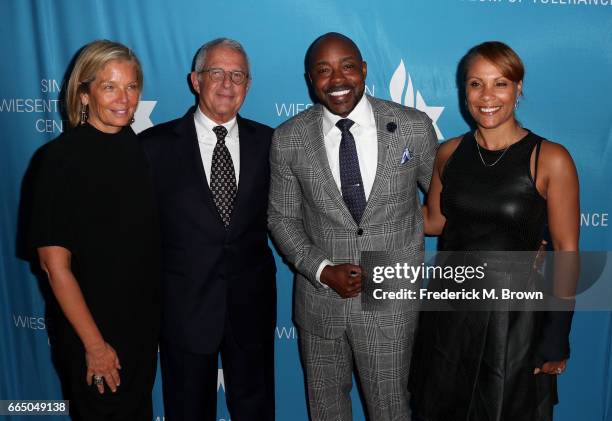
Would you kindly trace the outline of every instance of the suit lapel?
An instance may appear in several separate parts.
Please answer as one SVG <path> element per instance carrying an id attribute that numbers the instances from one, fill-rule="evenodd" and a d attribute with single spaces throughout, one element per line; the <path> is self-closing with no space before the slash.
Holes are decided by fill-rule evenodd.
<path id="1" fill-rule="evenodd" d="M 236 222 L 240 220 L 240 215 L 244 208 L 248 209 L 247 203 L 248 199 L 248 193 L 252 191 L 257 171 L 256 164 L 258 161 L 257 156 L 257 142 L 253 139 L 254 133 L 254 129 L 238 115 L 237 120 L 239 136 L 240 164 L 240 175 L 238 183 L 237 195 L 234 202 L 234 206 L 232 214 L 232 223 L 230 223 L 230 230 L 236 226 Z"/>
<path id="2" fill-rule="evenodd" d="M 324 141 L 324 136 L 322 130 L 322 124 L 323 114 L 322 105 L 317 104 L 312 117 L 306 127 L 306 133 L 304 147 L 308 156 L 315 174 L 315 178 L 313 182 L 320 182 L 323 186 L 325 190 L 347 217 L 350 221 L 353 219 L 344 201 L 331 172 Z"/>
<path id="3" fill-rule="evenodd" d="M 376 173 L 373 185 L 362 218 L 362 222 L 367 220 L 376 205 L 375 200 L 383 188 L 389 176 L 389 171 L 391 170 L 394 158 L 393 153 L 397 148 L 399 141 L 399 125 L 396 116 L 381 102 L 372 97 L 368 96 L 374 115 L 376 123 L 377 133 L 378 156 Z M 387 127 L 389 123 L 395 123 L 395 130 L 391 131 Z"/>
<path id="4" fill-rule="evenodd" d="M 206 177 L 198 141 L 197 133 L 195 127 L 194 117 L 195 107 L 191 107 L 177 126 L 175 130 L 180 140 L 180 147 L 185 159 L 192 168 L 193 173 L 197 178 L 197 182 L 202 188 L 202 199 L 212 213 L 217 216 L 220 223 L 222 222 L 215 205 L 212 196 Z"/>

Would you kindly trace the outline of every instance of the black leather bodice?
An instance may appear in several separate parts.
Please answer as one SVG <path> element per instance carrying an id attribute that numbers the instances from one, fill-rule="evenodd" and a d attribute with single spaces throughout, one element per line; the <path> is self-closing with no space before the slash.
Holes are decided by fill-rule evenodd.
<path id="1" fill-rule="evenodd" d="M 535 147 L 541 142 L 542 138 L 530 132 L 525 137 L 509 147 L 506 151 L 491 151 L 481 148 L 482 159 L 491 166 L 485 166 L 480 158 L 477 144 L 473 133 L 467 133 L 447 162 L 442 175 L 441 211 L 447 218 L 442 237 L 442 249 L 448 251 L 470 250 L 494 251 L 537 250 L 541 241 L 546 218 L 546 201 L 535 188 L 535 181 L 530 172 L 530 157 Z M 535 175 L 537 178 L 537 159 Z"/>

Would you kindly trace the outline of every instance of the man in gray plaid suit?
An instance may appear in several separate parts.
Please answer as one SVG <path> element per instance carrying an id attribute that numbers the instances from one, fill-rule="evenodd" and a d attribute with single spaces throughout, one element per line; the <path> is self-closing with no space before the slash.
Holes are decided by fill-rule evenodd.
<path id="1" fill-rule="evenodd" d="M 407 385 L 412 345 L 418 312 L 411 300 L 396 300 L 379 311 L 363 311 L 360 298 L 362 269 L 359 265 L 361 251 L 388 251 L 405 263 L 420 265 L 423 259 L 423 224 L 417 184 L 426 191 L 429 185 L 437 141 L 430 119 L 417 110 L 364 95 L 367 66 L 353 41 L 339 33 L 328 33 L 317 39 L 306 54 L 307 71 L 313 91 L 320 102 L 281 125 L 274 133 L 271 151 L 271 185 L 269 211 L 269 227 L 281 251 L 296 270 L 294 316 L 299 329 L 300 345 L 307 384 L 310 415 L 313 420 L 352 420 L 350 394 L 354 364 L 364 393 L 367 411 L 371 420 L 410 420 L 409 397 Z"/>

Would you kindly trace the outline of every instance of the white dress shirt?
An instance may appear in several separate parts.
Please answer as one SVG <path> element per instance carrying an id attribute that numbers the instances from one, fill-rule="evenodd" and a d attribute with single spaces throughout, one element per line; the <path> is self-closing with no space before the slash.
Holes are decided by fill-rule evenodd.
<path id="1" fill-rule="evenodd" d="M 194 114 L 194 119 L 200 153 L 207 181 L 210 187 L 210 176 L 212 164 L 212 157 L 214 148 L 217 142 L 216 134 L 211 130 L 215 127 L 220 125 L 213 121 L 202 112 L 198 106 Z M 225 143 L 231 155 L 236 178 L 236 185 L 238 186 L 240 166 L 239 131 L 235 115 L 230 121 L 220 124 L 227 129 L 227 134 L 225 138 Z"/>
<path id="2" fill-rule="evenodd" d="M 359 162 L 360 169 L 366 200 L 368 200 L 372 187 L 376 173 L 378 150 L 376 125 L 373 112 L 370 104 L 364 94 L 361 99 L 350 114 L 346 117 L 354 122 L 350 130 L 354 138 Z M 341 139 L 341 132 L 339 128 L 335 126 L 337 122 L 344 118 L 330 112 L 327 108 L 324 108 L 322 125 L 325 147 L 331 172 L 338 188 L 341 192 L 341 186 L 339 162 L 339 154 Z"/>
<path id="3" fill-rule="evenodd" d="M 366 201 L 368 200 L 374 182 L 378 160 L 377 128 L 372 107 L 364 94 L 356 106 L 346 118 L 351 119 L 354 123 L 350 130 L 354 138 L 357 152 Z M 325 147 L 331 172 L 338 188 L 341 192 L 341 184 L 339 162 L 339 154 L 341 139 L 341 130 L 334 125 L 343 117 L 331 113 L 328 109 L 324 107 L 322 125 Z M 316 277 L 319 282 L 321 273 L 325 266 L 334 264 L 328 260 L 324 260 L 317 270 Z"/>

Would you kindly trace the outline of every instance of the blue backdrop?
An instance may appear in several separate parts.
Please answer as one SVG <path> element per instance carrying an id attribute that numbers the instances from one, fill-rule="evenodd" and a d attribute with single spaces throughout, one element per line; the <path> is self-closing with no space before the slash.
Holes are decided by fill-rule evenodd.
<path id="1" fill-rule="evenodd" d="M 139 1 L 1 0 L 0 5 L 0 58 L 0 123 L 2 130 L 0 157 L 0 399 L 61 399 L 60 387 L 50 359 L 44 303 L 40 287 L 27 262 L 20 258 L 18 231 L 22 182 L 34 151 L 62 131 L 58 97 L 64 74 L 74 53 L 87 42 L 101 38 L 115 39 L 133 48 L 141 60 L 146 79 L 135 126 L 136 131 L 180 116 L 194 101 L 186 83 L 194 53 L 203 42 L 223 35 L 242 41 L 250 56 L 254 80 L 241 114 L 274 127 L 310 105 L 303 69 L 304 53 L 311 42 L 323 32 L 339 31 L 355 39 L 368 63 L 367 91 L 371 94 L 419 108 L 431 116 L 441 140 L 465 132 L 468 126 L 461 116 L 455 77 L 458 61 L 471 46 L 486 40 L 501 40 L 512 46 L 524 60 L 527 71 L 518 117 L 524 126 L 567 147 L 577 163 L 581 185 L 581 248 L 588 250 L 610 250 L 612 245 L 609 214 L 612 203 L 610 191 L 612 139 L 612 0 L 393 0 L 377 2 L 366 0 L 236 0 L 229 2 L 143 0 Z M 556 409 L 556 420 L 612 420 L 612 382 L 611 373 L 612 318 L 608 312 L 576 313 L 571 339 L 572 357 L 567 371 L 560 379 L 560 404 Z M 298 360 L 296 334 L 291 319 L 292 274 L 277 257 L 279 314 L 276 341 L 277 415 L 278 420 L 307 420 L 302 373 Z M 159 375 L 154 397 L 156 420 L 163 420 Z M 218 419 L 230 418 L 221 398 Z M 361 405 L 355 400 L 356 419 L 363 419 Z M 220 375 L 219 396 L 223 397 L 223 381 Z M 435 248 L 434 240 L 428 240 L 428 248 Z"/>

